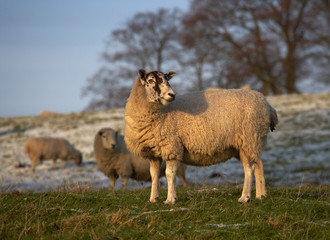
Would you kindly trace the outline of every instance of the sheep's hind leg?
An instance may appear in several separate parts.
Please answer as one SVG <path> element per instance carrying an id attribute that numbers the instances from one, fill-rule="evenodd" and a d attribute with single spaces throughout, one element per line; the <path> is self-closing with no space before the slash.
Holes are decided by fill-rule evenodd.
<path id="1" fill-rule="evenodd" d="M 56 161 L 56 159 L 53 159 L 52 164 L 50 169 L 53 170 L 55 169 Z"/>
<path id="2" fill-rule="evenodd" d="M 186 187 L 187 185 L 186 179 L 185 178 L 185 174 L 186 166 L 180 163 L 178 166 L 176 175 L 179 179 L 182 186 Z"/>
<path id="3" fill-rule="evenodd" d="M 176 161 L 166 161 L 166 170 L 165 172 L 168 184 L 168 191 L 167 200 L 163 203 L 168 204 L 174 204 L 177 200 L 176 192 L 175 187 L 175 179 L 176 173 L 178 166 L 179 163 Z"/>
<path id="4" fill-rule="evenodd" d="M 159 178 L 161 161 L 157 160 L 150 160 L 150 173 L 152 182 L 151 189 L 150 202 L 154 203 L 159 201 Z"/>
<path id="5" fill-rule="evenodd" d="M 127 189 L 128 177 L 125 177 L 121 176 L 122 189 L 125 190 Z"/>
<path id="6" fill-rule="evenodd" d="M 264 173 L 263 168 L 263 164 L 261 160 L 259 158 L 258 160 L 255 164 L 255 168 L 254 172 L 256 185 L 256 197 L 257 199 L 261 199 L 266 197 L 266 191 Z"/>
<path id="7" fill-rule="evenodd" d="M 244 169 L 244 175 L 245 175 L 243 187 L 242 195 L 238 200 L 238 201 L 243 203 L 249 201 L 251 197 L 252 178 L 252 174 L 253 170 L 251 165 L 247 157 L 242 153 L 240 153 L 240 159 L 243 165 Z"/>
<path id="8" fill-rule="evenodd" d="M 65 163 L 63 159 L 61 159 L 61 169 L 65 169 L 64 168 Z"/>

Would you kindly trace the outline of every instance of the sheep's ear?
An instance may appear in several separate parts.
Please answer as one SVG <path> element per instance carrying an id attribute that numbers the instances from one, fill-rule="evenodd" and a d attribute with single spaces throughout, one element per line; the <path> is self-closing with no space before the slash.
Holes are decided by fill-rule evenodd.
<path id="1" fill-rule="evenodd" d="M 146 71 L 144 69 L 140 69 L 138 72 L 140 79 L 141 84 L 144 85 L 145 85 L 146 79 Z"/>
<path id="2" fill-rule="evenodd" d="M 169 72 L 165 74 L 166 81 L 167 79 L 168 81 L 173 77 L 174 77 L 176 73 L 174 72 Z"/>

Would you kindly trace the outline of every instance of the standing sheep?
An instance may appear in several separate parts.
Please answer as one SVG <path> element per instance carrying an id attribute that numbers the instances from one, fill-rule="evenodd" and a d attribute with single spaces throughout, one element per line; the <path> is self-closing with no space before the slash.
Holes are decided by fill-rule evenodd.
<path id="1" fill-rule="evenodd" d="M 31 138 L 27 140 L 24 147 L 24 151 L 29 157 L 31 161 L 31 172 L 35 171 L 36 164 L 40 163 L 44 160 L 48 160 L 52 159 L 53 161 L 51 168 L 52 170 L 54 167 L 57 159 L 61 159 L 61 163 L 62 169 L 64 166 L 64 161 L 68 161 L 72 159 L 74 160 L 77 166 L 80 166 L 82 162 L 82 156 L 81 152 L 75 149 L 74 146 L 69 143 L 66 139 L 60 138 L 41 137 L 39 138 Z"/>
<path id="2" fill-rule="evenodd" d="M 124 140 L 124 136 L 119 134 L 111 128 L 103 128 L 96 133 L 94 140 L 94 151 L 97 162 L 98 168 L 101 171 L 110 178 L 110 188 L 113 192 L 115 189 L 115 183 L 117 179 L 121 176 L 122 186 L 124 190 L 126 189 L 128 180 L 130 178 L 137 180 L 144 181 L 150 181 L 150 165 L 149 161 L 141 157 L 132 155 L 127 149 Z M 178 169 L 177 175 L 179 178 L 182 185 L 186 186 L 185 177 L 185 171 L 186 165 L 181 164 Z M 161 170 L 162 176 L 166 175 L 165 174 L 165 164 L 163 164 Z"/>
<path id="3" fill-rule="evenodd" d="M 176 97 L 174 92 L 168 82 L 175 74 L 174 72 L 163 73 L 158 71 L 148 72 L 140 69 L 127 101 L 125 115 L 125 141 L 128 148 L 132 153 L 150 159 L 150 168 L 152 183 L 150 202 L 156 202 L 159 197 L 159 172 L 161 159 L 166 161 L 166 176 L 168 183 L 168 192 L 166 204 L 172 204 L 176 202 L 176 197 L 174 177 L 179 163 L 201 166 L 205 166 L 223 162 L 233 157 L 239 158 L 243 165 L 245 176 L 242 194 L 238 202 L 245 202 L 249 201 L 251 193 L 252 177 L 253 169 L 256 181 L 256 198 L 260 199 L 266 196 L 265 182 L 262 162 L 259 157 L 266 142 L 267 135 L 270 129 L 274 130 L 278 121 L 275 109 L 270 106 L 263 95 L 255 91 L 242 89 L 210 91 L 191 93 Z"/>

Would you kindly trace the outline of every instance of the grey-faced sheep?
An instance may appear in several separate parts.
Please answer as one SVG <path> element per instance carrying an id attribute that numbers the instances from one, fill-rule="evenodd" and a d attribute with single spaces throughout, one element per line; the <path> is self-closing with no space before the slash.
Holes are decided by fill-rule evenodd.
<path id="1" fill-rule="evenodd" d="M 31 172 L 35 171 L 36 164 L 41 163 L 45 160 L 53 160 L 51 168 L 53 169 L 55 165 L 57 159 L 61 159 L 61 163 L 62 169 L 64 166 L 64 161 L 74 160 L 77 166 L 80 166 L 82 162 L 82 155 L 80 151 L 79 151 L 71 144 L 64 138 L 59 138 L 42 137 L 38 138 L 31 138 L 27 140 L 24 147 L 24 151 L 29 157 L 31 161 Z"/>
<path id="2" fill-rule="evenodd" d="M 166 161 L 166 176 L 168 183 L 168 194 L 165 203 L 172 204 L 176 201 L 174 177 L 178 164 L 182 162 L 186 164 L 201 166 L 210 165 L 225 161 L 233 157 L 239 158 L 243 165 L 245 176 L 242 194 L 238 202 L 245 202 L 250 200 L 253 169 L 256 181 L 256 198 L 260 199 L 266 196 L 265 182 L 262 163 L 260 156 L 270 129 L 274 130 L 278 121 L 275 109 L 270 106 L 263 95 L 255 91 L 242 89 L 210 91 L 190 93 L 176 97 L 174 92 L 168 82 L 175 74 L 174 72 L 163 73 L 158 71 L 148 72 L 140 69 L 126 104 L 125 119 L 125 141 L 128 148 L 132 153 L 150 159 L 150 168 L 152 183 L 150 202 L 156 202 L 159 197 L 159 171 L 161 159 Z"/>
<path id="3" fill-rule="evenodd" d="M 123 189 L 125 190 L 127 186 L 128 179 L 131 178 L 136 180 L 145 181 L 151 181 L 150 170 L 150 165 L 149 161 L 141 157 L 131 154 L 127 149 L 126 145 L 124 141 L 124 136 L 118 133 L 110 128 L 102 128 L 96 133 L 94 140 L 94 151 L 98 167 L 98 169 L 104 173 L 110 180 L 110 188 L 113 192 L 115 189 L 115 183 L 119 176 L 121 177 L 122 185 Z M 177 175 L 182 185 L 186 186 L 185 175 L 185 170 L 186 166 L 182 164 L 178 167 Z M 161 168 L 161 173 L 163 177 L 165 174 L 165 162 Z"/>

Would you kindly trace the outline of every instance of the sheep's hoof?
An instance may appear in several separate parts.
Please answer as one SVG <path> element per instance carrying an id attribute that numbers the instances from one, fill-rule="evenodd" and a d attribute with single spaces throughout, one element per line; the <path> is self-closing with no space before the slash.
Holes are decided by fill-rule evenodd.
<path id="1" fill-rule="evenodd" d="M 249 202 L 250 201 L 250 197 L 248 196 L 243 196 L 239 198 L 238 201 L 238 202 L 243 203 Z"/>
<path id="2" fill-rule="evenodd" d="M 153 199 L 149 198 L 151 199 L 149 200 L 151 203 L 155 203 L 159 202 L 159 197 L 157 197 Z"/>
<path id="3" fill-rule="evenodd" d="M 170 204 L 168 205 L 175 204 L 177 200 L 177 198 L 173 199 L 175 200 L 171 199 L 173 200 L 166 199 L 168 200 L 164 201 L 164 204 Z"/>
<path id="4" fill-rule="evenodd" d="M 266 195 L 262 195 L 260 196 L 256 196 L 256 199 L 262 200 L 266 198 Z"/>

